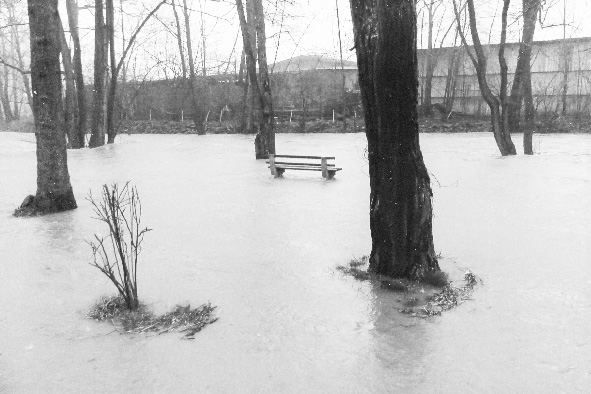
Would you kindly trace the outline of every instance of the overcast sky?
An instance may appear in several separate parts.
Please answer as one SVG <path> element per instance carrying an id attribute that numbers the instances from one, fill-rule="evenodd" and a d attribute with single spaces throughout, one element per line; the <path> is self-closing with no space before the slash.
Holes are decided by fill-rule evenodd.
<path id="1" fill-rule="evenodd" d="M 314 55 L 339 58 L 339 48 L 336 7 L 338 3 L 344 59 L 354 60 L 353 39 L 349 1 L 345 0 L 265 0 L 268 60 L 268 64 L 300 55 Z M 206 61 L 211 73 L 233 71 L 241 50 L 241 40 L 234 0 L 187 0 L 191 10 L 191 28 L 197 58 L 201 57 L 200 40 L 202 14 L 206 39 Z M 546 0 L 547 6 L 543 15 L 543 27 L 537 26 L 535 40 L 559 39 L 563 37 L 563 25 L 566 20 L 566 37 L 591 37 L 591 0 Z M 157 61 L 178 58 L 178 48 L 174 37 L 170 34 L 157 33 L 167 29 L 176 30 L 170 6 L 165 6 L 158 12 L 159 18 L 146 27 L 135 54 L 139 58 L 145 56 L 146 61 L 141 62 L 143 69 L 151 68 Z M 481 41 L 485 43 L 497 43 L 500 33 L 500 14 L 503 0 L 475 0 Z M 435 17 L 435 46 L 440 47 L 443 34 L 453 20 L 451 0 L 442 0 Z M 124 11 L 129 13 L 127 27 L 132 28 L 158 1 L 123 0 Z M 508 41 L 519 41 L 521 22 L 518 17 L 521 11 L 521 0 L 513 0 L 510 11 Z M 423 12 L 423 0 L 418 0 L 419 47 L 426 47 L 426 27 L 421 35 L 421 26 L 428 24 Z M 81 13 L 81 26 L 87 25 L 86 40 L 92 45 L 92 12 L 84 9 Z M 444 47 L 453 44 L 453 29 L 444 41 Z"/>

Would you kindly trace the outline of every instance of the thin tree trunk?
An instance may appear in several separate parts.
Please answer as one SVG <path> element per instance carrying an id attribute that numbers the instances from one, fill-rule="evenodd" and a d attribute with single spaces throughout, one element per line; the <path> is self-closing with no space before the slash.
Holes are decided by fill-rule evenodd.
<path id="1" fill-rule="evenodd" d="M 428 40 L 427 45 L 428 45 L 426 57 L 426 62 L 425 79 L 423 97 L 423 109 L 425 116 L 430 116 L 432 113 L 432 83 L 434 71 L 433 44 L 433 36 L 434 14 L 433 10 L 434 2 L 430 1 L 428 4 L 425 0 L 425 5 L 428 12 Z"/>
<path id="2" fill-rule="evenodd" d="M 59 28 L 61 49 L 62 63 L 64 67 L 65 81 L 66 85 L 64 118 L 65 124 L 65 132 L 68 138 L 68 148 L 82 148 L 83 146 L 78 145 L 79 141 L 77 133 L 78 129 L 78 112 L 76 96 L 75 77 L 71 59 L 71 54 L 64 31 L 62 22 L 60 17 L 60 23 Z"/>
<path id="3" fill-rule="evenodd" d="M 31 71 L 32 89 L 35 93 L 33 101 L 37 146 L 37 191 L 35 197 L 26 199 L 27 204 L 15 212 L 15 215 L 41 214 L 73 209 L 77 207 L 70 181 L 67 163 L 66 139 L 62 127 L 62 115 L 60 63 L 59 59 L 60 49 L 58 0 L 28 0 L 28 9 L 30 32 L 31 54 Z"/>
<path id="4" fill-rule="evenodd" d="M 238 79 L 241 87 L 243 88 L 242 95 L 239 118 L 239 129 L 241 133 L 248 134 L 249 132 L 247 125 L 248 125 L 249 91 L 249 80 L 247 68 L 247 56 L 243 48 L 242 53 Z"/>
<path id="5" fill-rule="evenodd" d="M 541 0 L 522 0 L 523 15 L 524 23 L 517 64 L 511 91 L 511 97 L 509 103 L 509 124 L 510 132 L 516 132 L 520 131 L 520 123 L 522 100 L 531 101 L 533 106 L 533 99 L 531 96 L 531 54 L 537 16 L 541 8 Z M 524 154 L 533 154 L 532 145 L 532 134 L 533 130 L 530 124 L 526 124 L 524 131 Z M 523 97 L 527 95 L 529 91 L 529 97 Z M 530 118 L 534 112 L 530 112 Z M 534 119 L 529 119 L 531 123 Z"/>
<path id="6" fill-rule="evenodd" d="M 113 0 L 106 0 L 106 23 L 105 28 L 109 51 L 110 75 L 110 79 L 107 100 L 106 122 L 107 138 L 107 143 L 114 143 L 116 134 L 115 125 L 115 106 L 118 74 L 117 65 L 115 54 L 114 25 L 114 4 Z"/>
<path id="7" fill-rule="evenodd" d="M 343 56 L 341 35 L 340 24 L 340 18 L 339 13 L 338 0 L 335 0 L 336 11 L 338 32 L 339 48 L 341 68 L 342 78 L 342 90 L 341 95 L 342 105 L 343 127 L 343 131 L 346 131 L 347 125 L 346 117 L 347 113 L 346 98 L 346 78 L 344 69 Z"/>
<path id="8" fill-rule="evenodd" d="M 261 109 L 259 104 L 260 102 L 259 91 L 258 86 L 254 87 L 252 83 L 253 79 L 250 76 L 251 65 L 254 64 L 254 69 L 256 70 L 257 53 L 256 52 L 256 34 L 254 4 L 254 0 L 246 0 L 246 29 L 252 50 L 252 57 L 250 53 L 246 55 L 247 68 L 248 90 L 247 115 L 246 122 L 247 134 L 256 134 L 258 130 L 255 130 L 255 124 L 260 123 Z"/>
<path id="9" fill-rule="evenodd" d="M 19 68 L 23 71 L 25 68 L 24 63 L 23 56 L 20 44 L 21 43 L 20 36 L 16 23 L 12 28 L 13 45 L 17 56 Z M 32 97 L 29 78 L 27 73 L 21 72 L 22 79 L 25 93 L 27 97 L 27 102 L 32 110 Z M 14 10 L 12 5 L 9 10 L 11 17 L 14 18 Z"/>
<path id="10" fill-rule="evenodd" d="M 114 7 L 113 0 L 106 0 L 106 9 L 105 44 L 105 59 L 108 49 L 110 60 L 110 81 L 108 91 L 105 91 L 106 97 L 106 127 L 108 139 L 107 143 L 114 143 L 117 134 L 117 130 L 115 126 L 115 103 L 117 95 L 118 79 L 119 73 L 125 63 L 126 57 L 140 31 L 147 22 L 167 0 L 162 0 L 144 19 L 132 35 L 127 45 L 124 49 L 119 62 L 116 61 L 115 56 L 114 25 Z M 109 66 L 105 64 L 105 70 Z"/>
<path id="11" fill-rule="evenodd" d="M 182 38 L 182 34 L 180 22 L 177 10 L 176 9 L 176 5 L 174 0 L 172 0 L 171 6 L 174 14 L 176 25 L 177 36 L 177 40 L 181 62 L 182 73 L 184 82 L 187 78 L 187 67 L 184 52 Z"/>
<path id="12" fill-rule="evenodd" d="M 261 123 L 258 128 L 258 132 L 255 138 L 255 155 L 257 159 L 267 159 L 269 154 L 275 154 L 274 112 L 271 88 L 267 62 L 266 47 L 266 37 L 263 6 L 261 0 L 254 0 L 255 21 L 257 41 L 258 71 L 259 69 L 258 80 L 260 87 L 259 91 L 262 113 Z"/>
<path id="13" fill-rule="evenodd" d="M 526 68 L 523 74 L 523 92 L 525 108 L 525 121 L 523 146 L 524 148 L 524 154 L 533 155 L 533 135 L 535 128 L 535 108 L 533 100 L 531 81 L 531 68 Z"/>
<path id="14" fill-rule="evenodd" d="M 105 25 L 103 13 L 104 7 L 103 0 L 95 0 L 95 48 L 94 71 L 94 82 L 93 105 L 91 132 L 89 147 L 93 148 L 105 145 L 106 111 L 106 100 L 107 62 Z"/>
<path id="15" fill-rule="evenodd" d="M 476 18 L 474 4 L 474 0 L 467 0 L 469 22 L 475 55 L 471 54 L 462 29 L 459 30 L 462 42 L 476 70 L 479 87 L 483 98 L 489 107 L 491 112 L 491 126 L 495 140 L 500 152 L 503 156 L 517 154 L 509 132 L 506 117 L 506 110 L 502 110 L 501 105 L 506 104 L 506 96 L 500 100 L 493 94 L 486 79 L 487 59 L 482 48 L 476 25 Z M 453 4 L 458 26 L 462 25 L 455 0 Z M 503 56 L 501 52 L 504 50 L 504 41 L 499 47 L 499 61 L 502 63 Z M 504 78 L 505 84 L 504 88 L 506 93 L 506 64 Z M 504 4 L 508 5 L 509 0 L 504 0 Z M 501 70 L 503 73 L 503 64 L 501 64 Z"/>
<path id="16" fill-rule="evenodd" d="M 77 138 L 76 146 L 84 148 L 85 142 L 87 116 L 86 96 L 83 71 L 82 70 L 81 50 L 78 23 L 78 6 L 76 0 L 66 0 L 66 4 L 71 37 L 72 37 L 73 47 L 74 52 L 73 57 L 73 63 L 76 85 L 78 116 Z"/>
<path id="17" fill-rule="evenodd" d="M 351 5 L 355 36 L 361 94 L 365 115 L 370 177 L 370 226 L 372 238 L 372 251 L 370 257 L 370 270 L 379 274 L 420 280 L 426 272 L 439 269 L 433 246 L 432 229 L 432 212 L 430 180 L 420 152 L 417 115 L 418 91 L 418 72 L 416 32 L 416 12 L 414 0 L 352 0 Z"/>
<path id="18" fill-rule="evenodd" d="M 190 81 L 189 82 L 189 86 L 191 94 L 193 111 L 193 117 L 194 127 L 196 128 L 197 134 L 201 135 L 205 134 L 205 116 L 204 111 L 197 98 L 197 80 L 195 68 L 194 59 L 192 48 L 192 44 L 189 14 L 186 0 L 183 0 L 183 13 L 185 21 L 186 38 L 188 57 Z"/>
<path id="19" fill-rule="evenodd" d="M 5 63 L 2 68 L 3 72 L 0 76 L 0 100 L 2 104 L 2 108 L 4 112 L 5 120 L 8 123 L 12 122 L 14 119 L 10 103 L 10 99 L 8 91 L 9 73 L 9 69 Z M 2 53 L 6 53 L 6 37 L 4 33 L 0 29 L 0 37 L 2 48 Z"/>

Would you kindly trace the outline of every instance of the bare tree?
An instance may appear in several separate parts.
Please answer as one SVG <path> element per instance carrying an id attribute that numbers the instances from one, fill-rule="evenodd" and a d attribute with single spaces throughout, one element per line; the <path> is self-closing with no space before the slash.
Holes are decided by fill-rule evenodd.
<path id="1" fill-rule="evenodd" d="M 72 60 L 74 72 L 76 92 L 76 96 L 78 113 L 78 121 L 76 137 L 70 140 L 70 146 L 73 148 L 82 148 L 85 144 L 85 139 L 87 115 L 85 88 L 84 77 L 82 67 L 81 49 L 78 22 L 78 7 L 77 0 L 66 0 L 69 29 L 72 40 L 73 52 L 73 56 Z"/>
<path id="2" fill-rule="evenodd" d="M 104 15 L 104 5 L 103 0 L 95 0 L 95 30 L 94 75 L 93 108 L 92 114 L 91 135 L 88 147 L 93 148 L 105 145 L 106 123 L 106 103 L 108 68 L 107 50 L 108 46 Z"/>
<path id="3" fill-rule="evenodd" d="M 501 77 L 499 98 L 495 96 L 489 86 L 486 78 L 487 68 L 487 58 L 484 53 L 477 30 L 477 22 L 474 4 L 474 0 L 467 0 L 467 4 L 470 30 L 475 54 L 471 52 L 462 29 L 459 31 L 464 47 L 476 70 L 479 87 L 483 98 L 489 107 L 491 112 L 491 122 L 493 134 L 497 145 L 502 155 L 512 155 L 516 154 L 515 146 L 512 141 L 508 127 L 508 114 L 507 109 L 508 105 L 507 88 L 507 66 L 504 54 L 506 39 L 507 15 L 510 0 L 503 0 L 501 39 L 498 52 L 498 59 L 500 67 Z M 460 14 L 457 5 L 456 0 L 453 0 L 454 10 L 458 26 L 461 26 Z"/>
<path id="4" fill-rule="evenodd" d="M 262 0 L 251 0 L 253 5 L 254 18 L 253 22 L 255 27 L 256 35 L 256 47 L 252 46 L 251 38 L 248 32 L 248 27 L 244 12 L 242 0 L 236 0 L 236 2 L 242 33 L 244 50 L 248 59 L 247 64 L 247 72 L 254 94 L 258 99 L 258 103 L 261 109 L 261 113 L 254 122 L 257 129 L 257 133 L 255 137 L 255 155 L 257 159 L 266 159 L 269 154 L 275 154 L 274 116 L 271 89 L 266 54 L 266 41 L 264 15 Z M 258 63 L 258 75 L 256 68 L 256 63 Z M 255 51 L 257 61 L 259 62 L 255 63 Z"/>
<path id="5" fill-rule="evenodd" d="M 345 131 L 347 127 L 346 114 L 347 116 L 346 97 L 346 78 L 344 69 L 343 56 L 341 35 L 340 22 L 338 0 L 335 0 L 335 4 L 336 10 L 338 34 L 339 46 L 340 59 L 342 78 L 342 93 L 341 97 L 342 103 L 342 113 L 343 127 L 343 131 Z"/>
<path id="6" fill-rule="evenodd" d="M 189 88 L 191 93 L 193 112 L 192 118 L 193 116 L 194 127 L 196 128 L 197 134 L 205 134 L 205 110 L 202 96 L 200 101 L 198 98 L 199 89 L 195 67 L 195 58 L 193 54 L 193 48 L 191 36 L 190 21 L 187 3 L 187 1 L 183 0 L 183 13 L 185 22 L 186 40 L 189 69 Z"/>
<path id="7" fill-rule="evenodd" d="M 60 70 L 60 43 L 58 5 L 58 0 L 28 0 L 28 8 L 30 31 L 31 59 L 31 76 L 33 95 L 33 109 L 35 121 L 37 152 L 37 190 L 36 195 L 27 197 L 20 209 L 16 211 L 14 215 L 25 215 L 49 213 L 73 209 L 77 207 L 69 177 L 67 162 L 66 138 L 62 128 L 62 90 Z"/>
<path id="8" fill-rule="evenodd" d="M 119 61 L 116 60 L 114 30 L 115 21 L 113 0 L 106 0 L 106 35 L 109 51 L 109 56 L 110 72 L 111 76 L 108 90 L 106 118 L 107 138 L 107 143 L 114 143 L 117 132 L 115 125 L 115 104 L 118 81 L 119 74 L 125 62 L 126 57 L 133 46 L 137 37 L 147 22 L 167 0 L 160 1 L 147 15 L 134 31 L 124 49 Z"/>
<path id="9" fill-rule="evenodd" d="M 68 138 L 68 147 L 80 148 L 84 146 L 78 146 L 79 141 L 78 136 L 78 118 L 79 112 L 77 106 L 78 103 L 76 97 L 77 96 L 75 84 L 75 73 L 73 68 L 70 49 L 69 49 L 62 22 L 60 17 L 60 23 L 59 28 L 61 49 L 62 61 L 64 68 L 65 82 L 66 86 L 65 97 L 65 109 L 64 111 L 65 131 Z"/>
<path id="10" fill-rule="evenodd" d="M 520 45 L 518 59 L 511 91 L 508 119 L 510 132 L 518 132 L 520 129 L 520 118 L 522 102 L 525 100 L 526 105 L 525 114 L 526 126 L 524 130 L 524 136 L 523 145 L 525 154 L 533 154 L 532 139 L 534 124 L 534 112 L 531 82 L 531 57 L 532 47 L 537 17 L 541 9 L 541 0 L 522 0 L 523 14 L 523 24 L 522 39 Z"/>
<path id="11" fill-rule="evenodd" d="M 184 51 L 184 47 L 182 39 L 182 33 L 181 26 L 178 14 L 176 7 L 175 0 L 172 0 L 171 5 L 173 11 L 176 24 L 176 36 L 179 50 L 179 54 L 181 59 L 182 77 L 184 82 L 187 78 L 187 68 Z"/>
<path id="12" fill-rule="evenodd" d="M 362 101 L 364 107 L 368 150 L 370 185 L 370 225 L 372 240 L 372 249 L 370 257 L 370 270 L 380 274 L 419 280 L 428 272 L 440 270 L 434 251 L 432 232 L 432 194 L 429 175 L 424 164 L 419 144 L 417 113 L 418 93 L 418 75 L 416 29 L 416 6 L 414 0 L 351 0 L 351 6 Z"/>

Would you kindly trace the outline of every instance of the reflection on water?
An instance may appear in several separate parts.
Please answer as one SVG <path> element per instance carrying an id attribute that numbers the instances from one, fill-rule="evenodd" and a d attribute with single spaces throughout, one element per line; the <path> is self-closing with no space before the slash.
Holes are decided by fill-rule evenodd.
<path id="1" fill-rule="evenodd" d="M 583 392 L 591 385 L 590 338 L 591 270 L 590 265 L 591 139 L 586 136 L 537 136 L 542 155 L 499 158 L 491 135 L 421 135 L 427 168 L 434 174 L 435 243 L 445 269 L 460 272 L 468 267 L 485 279 L 471 301 L 437 319 L 419 320 L 400 314 L 393 306 L 392 293 L 342 275 L 334 267 L 369 252 L 367 165 L 363 157 L 364 135 L 277 135 L 277 149 L 282 153 L 336 156 L 340 171 L 334 181 L 324 181 L 318 174 L 287 172 L 284 179 L 272 179 L 264 161 L 254 161 L 252 138 L 245 136 L 137 136 L 123 136 L 117 145 L 69 152 L 69 167 L 79 209 L 42 218 L 16 219 L 10 216 L 23 197 L 34 192 L 35 168 L 34 136 L 0 132 L 0 331 L 0 393 L 185 393 L 284 393 Z M 92 255 L 85 239 L 105 230 L 93 217 L 91 205 L 84 199 L 90 189 L 97 195 L 103 183 L 130 181 L 138 187 L 144 207 L 144 224 L 155 230 L 146 235 L 139 268 L 139 296 L 158 313 L 181 303 L 198 304 L 209 301 L 218 306 L 220 320 L 200 333 L 194 341 L 182 341 L 174 334 L 151 337 L 118 335 L 111 326 L 84 319 L 85 310 L 101 295 L 113 292 L 110 283 L 88 264 Z"/>

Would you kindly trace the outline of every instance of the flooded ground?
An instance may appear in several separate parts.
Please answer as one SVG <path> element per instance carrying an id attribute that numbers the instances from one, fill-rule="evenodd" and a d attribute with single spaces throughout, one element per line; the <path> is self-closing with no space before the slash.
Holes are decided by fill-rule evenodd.
<path id="1" fill-rule="evenodd" d="M 443 316 L 423 320 L 400 314 L 392 305 L 394 294 L 338 273 L 336 266 L 369 252 L 368 183 L 364 135 L 277 135 L 278 153 L 335 155 L 342 170 L 333 181 L 324 181 L 317 173 L 286 172 L 284 179 L 273 179 L 263 161 L 255 161 L 252 137 L 233 135 L 122 135 L 115 145 L 69 152 L 69 168 L 79 208 L 75 211 L 38 218 L 18 219 L 10 215 L 26 195 L 35 193 L 35 146 L 32 134 L 0 133 L 0 393 L 451 393 L 566 393 L 589 392 L 591 383 L 591 135 L 553 135 L 535 136 L 536 156 L 499 157 L 491 134 L 421 135 L 421 143 L 434 188 L 434 240 L 445 270 L 457 273 L 469 268 L 483 280 L 470 301 Z M 91 250 L 84 240 L 105 229 L 92 216 L 91 204 L 84 199 L 90 189 L 97 195 L 103 183 L 130 181 L 138 186 L 143 202 L 145 224 L 155 230 L 147 234 L 139 268 L 139 296 L 157 312 L 165 312 L 178 303 L 197 305 L 209 301 L 218 306 L 219 321 L 205 328 L 193 341 L 183 341 L 178 333 L 154 336 L 117 334 L 111 325 L 85 319 L 85 312 L 101 296 L 115 290 L 90 264 Z"/>

